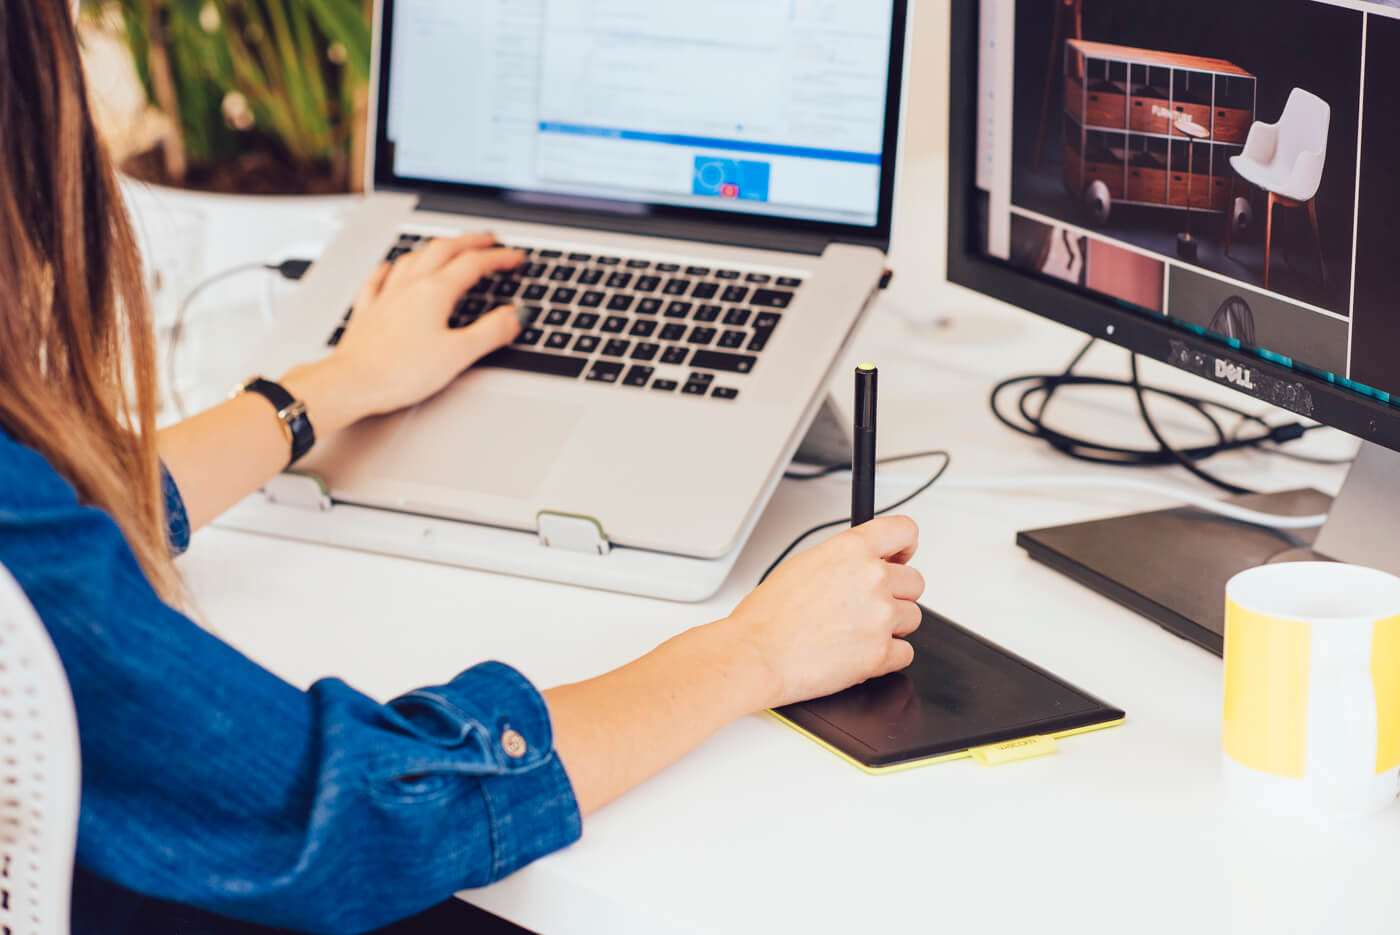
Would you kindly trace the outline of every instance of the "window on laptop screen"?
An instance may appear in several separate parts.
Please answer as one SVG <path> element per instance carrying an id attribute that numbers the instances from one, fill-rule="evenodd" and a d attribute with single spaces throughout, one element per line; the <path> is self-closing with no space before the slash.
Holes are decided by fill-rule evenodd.
<path id="1" fill-rule="evenodd" d="M 886 132 L 885 122 L 894 8 L 892 0 L 433 0 L 395 0 L 392 17 L 387 125 L 395 177 L 484 186 L 525 192 L 726 210 L 863 226 L 877 224 Z"/>
<path id="2" fill-rule="evenodd" d="M 1393 168 L 1397 129 L 1392 93 L 1400 73 L 1400 0 L 1162 0 L 1152 3 L 981 0 L 975 180 L 985 224 L 978 248 L 1031 274 L 1056 280 L 1067 290 L 1090 293 L 1385 402 L 1400 390 L 1395 363 L 1400 324 L 1395 308 L 1394 235 L 1400 180 Z"/>

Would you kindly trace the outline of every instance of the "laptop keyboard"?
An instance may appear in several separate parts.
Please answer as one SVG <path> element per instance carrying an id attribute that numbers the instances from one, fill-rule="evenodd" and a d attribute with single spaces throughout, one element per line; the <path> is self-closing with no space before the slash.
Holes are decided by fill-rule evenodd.
<path id="1" fill-rule="evenodd" d="M 511 345 L 496 351 L 478 364 L 655 391 L 730 400 L 738 399 L 744 378 L 753 371 L 804 280 L 789 275 L 667 262 L 634 257 L 517 246 L 527 257 L 519 269 L 482 279 L 455 305 L 448 326 L 463 329 L 489 310 L 509 303 L 526 308 L 530 321 Z M 403 233 L 385 258 L 392 262 L 429 238 Z M 351 315 L 349 311 L 326 343 L 336 346 Z"/>

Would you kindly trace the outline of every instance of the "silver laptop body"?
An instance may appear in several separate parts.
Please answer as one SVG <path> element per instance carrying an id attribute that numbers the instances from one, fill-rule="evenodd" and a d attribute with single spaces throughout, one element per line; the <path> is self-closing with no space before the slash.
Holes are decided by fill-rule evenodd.
<path id="1" fill-rule="evenodd" d="M 489 229 L 504 244 L 527 248 L 539 277 L 496 277 L 476 305 L 530 304 L 539 317 L 520 341 L 412 410 L 366 421 L 321 445 L 296 469 L 317 476 L 335 502 L 528 531 L 558 517 L 584 521 L 612 545 L 706 559 L 724 556 L 738 547 L 808 424 L 838 357 L 881 281 L 890 224 L 906 4 L 847 0 L 823 4 L 760 3 L 735 7 L 758 20 L 752 32 L 710 34 L 700 5 L 664 0 L 540 0 L 509 5 L 482 0 L 381 0 L 376 6 L 369 194 L 303 282 L 277 350 L 285 365 L 327 354 L 360 284 L 382 259 L 432 237 Z M 676 95 L 706 72 L 726 88 Z M 783 85 L 754 94 L 756 73 Z M 767 114 L 772 125 L 756 130 L 745 125 Z M 653 290 L 636 291 L 644 275 L 658 280 Z M 720 136 L 727 107 L 735 128 Z"/>

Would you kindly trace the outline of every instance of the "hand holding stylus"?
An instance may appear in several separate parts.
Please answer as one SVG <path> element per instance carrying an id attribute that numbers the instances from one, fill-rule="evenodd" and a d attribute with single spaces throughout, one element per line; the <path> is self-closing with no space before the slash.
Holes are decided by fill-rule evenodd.
<path id="1" fill-rule="evenodd" d="M 769 661 L 774 672 L 775 706 L 832 693 L 862 681 L 905 668 L 913 659 L 913 649 L 904 638 L 917 628 L 923 616 L 916 602 L 924 590 L 923 576 L 907 565 L 917 546 L 918 528 L 909 517 L 874 518 L 876 367 L 867 363 L 857 368 L 851 529 L 785 564 L 736 610 L 731 619 L 764 621 L 755 627 L 755 635 L 763 639 L 759 656 Z"/>
<path id="2" fill-rule="evenodd" d="M 875 367 L 864 363 L 857 371 L 856 437 L 853 455 L 853 527 L 782 564 L 726 618 L 682 634 L 636 662 L 591 681 L 546 692 L 555 731 L 556 750 L 569 770 L 582 811 L 591 811 L 685 751 L 736 716 L 834 694 L 857 684 L 907 668 L 915 658 L 908 638 L 925 619 L 917 602 L 926 587 L 922 575 L 908 564 L 918 546 L 918 526 L 906 516 L 874 517 L 875 421 Z M 665 731 L 639 730 L 634 710 L 617 700 L 628 695 L 664 698 L 675 710 L 668 713 L 654 701 L 646 707 L 668 727 Z M 587 752 L 605 743 L 618 745 L 618 731 L 600 727 L 615 721 L 629 726 L 634 740 L 626 755 L 599 758 Z M 709 705 L 692 703 L 696 696 L 713 699 Z"/>
<path id="3" fill-rule="evenodd" d="M 857 683 L 908 667 L 913 658 L 912 646 L 904 639 L 918 627 L 923 617 L 916 602 L 926 586 L 921 573 L 907 565 L 918 546 L 918 527 L 909 517 L 882 517 L 844 532 L 784 563 L 728 617 L 714 626 L 726 630 L 737 628 L 766 673 L 764 707 L 776 707 L 837 692 Z"/>

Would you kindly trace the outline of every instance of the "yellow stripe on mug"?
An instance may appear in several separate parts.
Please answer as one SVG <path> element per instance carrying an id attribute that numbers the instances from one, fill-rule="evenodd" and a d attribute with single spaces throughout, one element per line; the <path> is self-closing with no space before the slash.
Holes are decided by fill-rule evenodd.
<path id="1" fill-rule="evenodd" d="M 1335 817 L 1365 815 L 1393 802 L 1400 787 L 1400 578 L 1372 569 L 1338 563 L 1318 562 L 1262 566 L 1237 575 L 1227 585 L 1222 748 L 1227 780 L 1233 789 L 1268 806 Z"/>
<path id="2" fill-rule="evenodd" d="M 1227 599 L 1225 645 L 1226 667 L 1223 734 L 1223 750 L 1239 763 L 1269 774 L 1298 778 L 1304 775 L 1307 728 L 1311 625 L 1301 621 L 1273 619 L 1244 609 Z"/>
<path id="3" fill-rule="evenodd" d="M 1376 771 L 1380 773 L 1400 767 L 1400 616 L 1394 616 L 1374 624 L 1371 667 L 1377 702 L 1379 730 Z"/>

